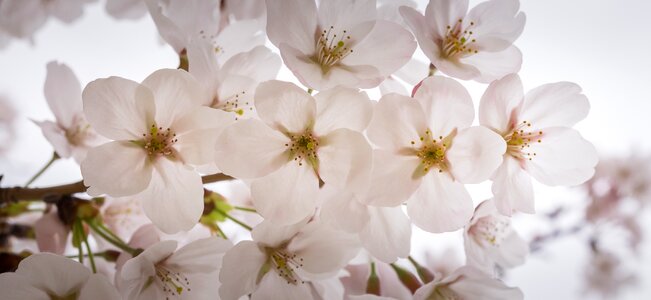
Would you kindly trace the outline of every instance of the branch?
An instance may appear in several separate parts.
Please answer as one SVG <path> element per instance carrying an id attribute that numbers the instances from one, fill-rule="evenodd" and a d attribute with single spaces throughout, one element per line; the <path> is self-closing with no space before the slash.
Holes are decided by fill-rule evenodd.
<path id="1" fill-rule="evenodd" d="M 13 202 L 17 202 L 23 200 L 40 200 L 48 196 L 67 195 L 85 192 L 87 188 L 84 185 L 82 180 L 74 183 L 56 186 L 41 188 L 28 188 L 22 187 L 0 188 L 0 205 Z M 204 184 L 234 179 L 233 177 L 220 173 L 218 174 L 209 175 L 201 177 Z"/>

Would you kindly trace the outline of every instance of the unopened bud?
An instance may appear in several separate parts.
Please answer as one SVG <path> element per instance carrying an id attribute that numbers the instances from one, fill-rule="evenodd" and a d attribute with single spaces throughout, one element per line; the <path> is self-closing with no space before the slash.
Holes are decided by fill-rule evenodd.
<path id="1" fill-rule="evenodd" d="M 434 275 L 431 271 L 417 263 L 411 256 L 407 257 L 414 266 L 415 267 L 419 277 L 424 284 L 428 283 L 434 280 Z"/>
<path id="2" fill-rule="evenodd" d="M 381 295 L 381 291 L 380 280 L 376 273 L 375 268 L 375 263 L 371 261 L 370 268 L 370 273 L 369 277 L 367 281 L 366 293 L 375 295 L 379 296 Z"/>
<path id="3" fill-rule="evenodd" d="M 407 270 L 398 266 L 395 264 L 390 264 L 396 273 L 399 279 L 403 284 L 406 287 L 410 290 L 412 294 L 419 288 L 421 287 L 421 284 L 417 277 L 413 274 Z"/>

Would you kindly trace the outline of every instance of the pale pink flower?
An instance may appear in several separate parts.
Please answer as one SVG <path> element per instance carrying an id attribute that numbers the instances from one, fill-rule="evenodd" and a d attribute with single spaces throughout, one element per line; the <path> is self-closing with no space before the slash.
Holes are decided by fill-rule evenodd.
<path id="1" fill-rule="evenodd" d="M 84 5 L 93 2 L 97 0 L 51 0 L 47 1 L 41 0 L 4 0 L 0 2 L 0 25 L 9 35 L 19 38 L 31 38 L 34 33 L 44 25 L 50 16 L 54 17 L 65 23 L 71 23 L 83 14 Z"/>
<path id="2" fill-rule="evenodd" d="M 45 253 L 38 253 L 30 256 L 21 261 L 15 273 L 0 273 L 0 287 L 3 299 L 12 300 L 34 299 L 43 300 L 55 299 L 88 300 L 116 300 L 121 299 L 118 293 L 105 276 L 98 274 L 92 274 L 90 270 L 79 263 L 67 258 L 53 254 Z"/>
<path id="3" fill-rule="evenodd" d="M 610 252 L 602 251 L 593 252 L 588 262 L 584 271 L 586 292 L 599 294 L 604 299 L 615 299 L 624 288 L 633 286 L 639 283 L 639 278 L 632 272 L 625 267 L 617 256 Z"/>
<path id="4" fill-rule="evenodd" d="M 507 74 L 517 72 L 520 68 L 522 60 L 522 55 L 519 49 L 511 44 L 520 36 L 526 20 L 524 13 L 518 13 L 519 7 L 519 0 L 492 0 L 481 3 L 468 11 L 468 0 L 430 0 L 424 16 L 411 7 L 401 7 L 400 12 L 416 37 L 420 47 L 436 68 L 447 75 L 464 80 L 475 80 L 480 82 L 487 83 L 500 78 Z"/>
<path id="5" fill-rule="evenodd" d="M 593 176 L 598 159 L 594 146 L 583 138 L 572 126 L 587 116 L 589 109 L 588 98 L 582 94 L 579 86 L 568 81 L 542 85 L 524 94 L 522 84 L 518 75 L 512 74 L 490 84 L 482 97 L 479 108 L 479 123 L 500 134 L 507 144 L 507 150 L 502 164 L 492 177 L 493 181 L 492 190 L 497 208 L 502 214 L 509 215 L 514 211 L 534 213 L 534 196 L 530 176 L 543 184 L 551 186 L 581 184 Z"/>
<path id="6" fill-rule="evenodd" d="M 239 121 L 225 130 L 218 140 L 216 160 L 217 166 L 225 173 L 242 179 L 256 178 L 251 185 L 252 198 L 258 212 L 266 219 L 285 225 L 295 223 L 313 213 L 320 181 L 339 187 L 347 185 L 358 186 L 368 175 L 371 162 L 371 148 L 361 133 L 371 118 L 371 102 L 366 94 L 353 89 L 339 88 L 319 93 L 314 97 L 294 84 L 278 81 L 268 81 L 259 85 L 255 94 L 255 108 L 262 121 L 253 119 Z"/>
<path id="7" fill-rule="evenodd" d="M 58 155 L 63 158 L 73 157 L 77 163 L 81 163 L 84 159 L 88 150 L 106 141 L 94 131 L 86 120 L 83 111 L 82 102 L 81 87 L 79 81 L 71 69 L 65 64 L 54 62 L 49 62 L 47 66 L 47 74 L 44 89 L 45 96 L 49 107 L 56 119 L 56 122 L 49 121 L 35 122 L 41 129 L 43 134 L 53 147 Z"/>
<path id="8" fill-rule="evenodd" d="M 309 223 L 302 221 L 294 225 L 282 227 L 266 221 L 254 228 L 252 233 L 253 241 L 243 241 L 237 244 L 225 254 L 220 275 L 221 286 L 219 292 L 220 297 L 225 300 L 238 299 L 243 296 L 251 293 L 251 299 L 271 299 L 272 295 L 276 299 L 313 299 L 309 280 L 320 280 L 333 276 L 347 264 L 359 252 L 359 247 L 354 237 L 343 232 L 337 231 L 318 221 Z"/>
<path id="9" fill-rule="evenodd" d="M 83 93 L 84 111 L 88 120 L 98 133 L 114 141 L 89 150 L 87 157 L 81 164 L 81 171 L 90 194 L 97 195 L 104 193 L 114 197 L 119 197 L 139 194 L 145 214 L 164 232 L 171 233 L 192 228 L 198 221 L 203 211 L 203 187 L 201 176 L 190 167 L 204 165 L 213 161 L 215 139 L 232 120 L 226 112 L 202 106 L 203 101 L 200 86 L 190 74 L 181 70 L 159 70 L 147 77 L 142 84 L 118 77 L 99 79 L 88 84 Z"/>
<path id="10" fill-rule="evenodd" d="M 119 198 L 109 197 L 105 197 L 104 203 L 100 209 L 101 216 L 104 223 L 111 231 L 124 240 L 130 238 L 137 229 L 146 224 L 150 223 L 150 221 L 145 214 L 140 204 L 140 199 L 137 197 L 123 197 Z"/>
<path id="11" fill-rule="evenodd" d="M 476 208 L 474 216 L 464 230 L 464 241 L 467 264 L 483 271 L 488 274 L 494 274 L 496 265 L 503 269 L 512 268 L 523 264 L 529 251 L 528 243 L 518 235 L 511 225 L 510 218 L 503 215 L 498 212 L 492 199 L 483 202 Z"/>
<path id="12" fill-rule="evenodd" d="M 134 20 L 143 17 L 147 12 L 147 8 L 143 0 L 106 0 L 105 8 L 108 14 L 117 19 L 130 19 Z"/>
<path id="13" fill-rule="evenodd" d="M 56 254 L 63 255 L 68 244 L 68 237 L 71 231 L 71 228 L 63 223 L 59 217 L 55 207 L 52 211 L 45 213 L 38 219 L 34 225 L 34 232 L 39 251 L 44 252 L 50 252 Z"/>
<path id="14" fill-rule="evenodd" d="M 484 127 L 470 127 L 474 117 L 474 108 L 470 96 L 463 86 L 452 79 L 436 76 L 425 79 L 412 98 L 394 94 L 385 95 L 380 99 L 368 129 L 369 140 L 380 148 L 374 151 L 371 184 L 366 202 L 372 205 L 387 206 L 396 206 L 408 200 L 407 209 L 411 220 L 422 229 L 432 232 L 454 231 L 466 225 L 472 216 L 473 210 L 472 200 L 463 183 L 478 183 L 487 179 L 501 163 L 506 147 L 504 140 L 498 135 Z"/>
<path id="15" fill-rule="evenodd" d="M 470 266 L 465 266 L 458 269 L 450 275 L 443 278 L 437 278 L 433 281 L 424 285 L 415 292 L 413 299 L 418 300 L 433 299 L 437 300 L 454 299 L 499 300 L 524 299 L 524 297 L 519 288 L 508 287 L 501 281 L 493 278 Z"/>
<path id="16" fill-rule="evenodd" d="M 304 85 L 315 90 L 326 90 L 339 85 L 360 88 L 371 88 L 377 86 L 389 75 L 404 65 L 411 57 L 416 47 L 413 37 L 406 29 L 396 23 L 377 19 L 376 0 L 353 1 L 341 0 L 321 1 L 318 10 L 314 1 L 295 0 L 281 1 L 267 0 L 267 33 L 271 42 L 278 47 L 285 64 Z"/>

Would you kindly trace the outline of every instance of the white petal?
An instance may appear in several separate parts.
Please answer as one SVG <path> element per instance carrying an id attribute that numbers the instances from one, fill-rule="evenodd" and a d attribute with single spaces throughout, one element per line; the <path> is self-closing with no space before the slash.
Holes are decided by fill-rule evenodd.
<path id="1" fill-rule="evenodd" d="M 529 246 L 527 242 L 514 231 L 513 231 L 500 243 L 498 254 L 497 252 L 495 256 L 495 260 L 497 264 L 504 268 L 511 268 L 519 266 L 525 263 L 526 257 L 529 252 Z"/>
<path id="2" fill-rule="evenodd" d="M 409 94 L 405 86 L 400 82 L 396 79 L 397 75 L 387 77 L 378 87 L 382 96 L 393 93 L 401 95 L 408 96 Z"/>
<path id="3" fill-rule="evenodd" d="M 472 8 L 468 13 L 467 20 L 473 20 L 476 25 L 473 29 L 474 36 L 477 40 L 476 45 L 481 50 L 494 52 L 502 50 L 511 45 L 521 34 L 525 24 L 526 18 L 524 13 L 518 13 L 519 7 L 519 1 L 513 0 L 499 0 L 497 1 L 487 1 L 479 4 Z"/>
<path id="4" fill-rule="evenodd" d="M 21 300 L 25 299 L 36 300 L 51 300 L 51 297 L 44 291 L 32 285 L 31 280 L 29 276 L 25 276 L 11 272 L 0 273 L 0 288 L 3 292 L 3 298 L 10 300 Z"/>
<path id="5" fill-rule="evenodd" d="M 263 277 L 262 278 L 258 287 L 251 295 L 251 300 L 273 300 L 277 299 L 300 300 L 308 300 L 313 299 L 309 285 L 301 283 L 295 284 L 290 284 L 282 277 L 277 274 L 275 270 L 272 270 Z"/>
<path id="6" fill-rule="evenodd" d="M 318 192 L 319 184 L 318 179 L 313 168 L 306 163 L 301 166 L 296 162 L 293 161 L 288 163 L 277 171 L 254 181 L 251 186 L 251 194 L 254 205 L 259 214 L 275 223 L 282 225 L 292 224 L 297 222 L 312 214 L 315 208 L 315 200 Z"/>
<path id="7" fill-rule="evenodd" d="M 265 24 L 259 19 L 254 19 L 250 20 L 241 20 L 237 22 L 233 22 L 222 28 L 214 43 L 222 48 L 218 56 L 220 64 L 223 64 L 236 55 L 242 53 L 249 51 L 255 47 L 264 45 L 266 39 L 264 34 Z M 280 62 L 278 62 L 278 67 L 280 67 Z M 255 61 L 251 61 L 251 63 L 255 63 Z"/>
<path id="8" fill-rule="evenodd" d="M 350 235 L 340 231 L 335 230 L 326 224 L 319 222 L 312 222 L 307 224 L 298 235 L 294 237 L 286 249 L 295 254 L 302 259 L 303 265 L 301 269 L 312 274 L 322 274 L 337 271 L 345 266 L 359 251 L 359 243 L 354 235 Z"/>
<path id="9" fill-rule="evenodd" d="M 571 127 L 579 121 L 584 119 L 587 115 L 590 107 L 587 97 L 581 93 L 581 88 L 576 84 L 569 82 L 559 82 L 540 86 L 530 91 L 525 95 L 525 99 L 521 113 L 521 119 L 528 121 L 536 128 L 557 127 Z"/>
<path id="10" fill-rule="evenodd" d="M 326 191 L 322 190 L 322 193 L 327 192 L 331 193 L 325 200 L 320 211 L 320 220 L 331 223 L 333 227 L 352 233 L 357 233 L 364 229 L 369 221 L 370 215 L 366 205 L 365 205 L 360 202 L 355 194 L 349 191 L 339 191 L 335 188 L 331 188 L 327 185 L 322 189 L 327 189 Z"/>
<path id="11" fill-rule="evenodd" d="M 453 282 L 449 285 L 449 288 L 462 298 L 467 299 L 502 300 L 500 299 L 523 299 L 523 293 L 517 288 L 512 288 L 507 286 L 501 281 L 497 279 L 494 279 L 474 268 L 470 267 L 462 267 L 448 277 L 456 277 L 460 279 Z"/>
<path id="12" fill-rule="evenodd" d="M 232 243 L 219 237 L 210 237 L 194 241 L 179 249 L 165 261 L 165 265 L 178 272 L 185 273 L 209 273 L 214 271 L 221 267 L 222 261 L 222 257 L 226 251 L 232 247 Z"/>
<path id="13" fill-rule="evenodd" d="M 552 186 L 563 185 L 575 185 L 580 184 L 591 178 L 594 173 L 594 168 L 598 161 L 595 147 L 581 136 L 577 131 L 569 128 L 558 127 L 542 129 L 543 133 L 540 143 L 532 143 L 530 148 L 527 148 L 528 152 L 537 154 L 530 160 L 525 160 L 526 168 L 534 178 L 544 184 Z"/>
<path id="14" fill-rule="evenodd" d="M 203 104 L 208 105 L 211 103 L 219 85 L 219 76 L 221 72 L 213 44 L 209 40 L 198 38 L 193 38 L 186 47 L 188 62 L 188 70 L 190 74 L 194 76 L 203 87 Z"/>
<path id="15" fill-rule="evenodd" d="M 439 40 L 442 36 L 428 25 L 425 17 L 412 7 L 403 6 L 399 8 L 400 13 L 406 23 L 414 34 L 422 51 L 432 63 L 440 60 L 440 51 L 439 46 L 435 44 L 435 40 Z M 429 67 L 425 66 L 424 74 L 415 79 L 410 84 L 415 85 L 427 76 L 428 68 Z"/>
<path id="16" fill-rule="evenodd" d="M 494 196 L 495 205 L 501 214 L 510 216 L 514 210 L 527 213 L 535 213 L 534 194 L 530 176 L 522 167 L 519 161 L 506 154 L 502 165 L 498 168 L 493 176 L 492 192 Z"/>
<path id="17" fill-rule="evenodd" d="M 259 82 L 274 79 L 278 72 L 282 63 L 280 57 L 264 46 L 258 46 L 247 52 L 240 53 L 230 58 L 223 66 L 223 71 L 228 74 L 235 74 L 249 77 Z"/>
<path id="18" fill-rule="evenodd" d="M 382 262 L 390 263 L 394 262 L 399 258 L 405 258 L 410 254 L 411 236 L 411 222 L 402 211 L 402 207 L 378 207 L 368 206 L 370 217 L 370 221 L 366 227 L 360 234 L 360 238 L 365 249 Z"/>
<path id="19" fill-rule="evenodd" d="M 368 135 L 371 142 L 380 147 L 386 150 L 396 150 L 412 146 L 411 141 L 418 141 L 420 137 L 427 129 L 427 124 L 423 111 L 418 102 L 411 98 L 396 94 L 390 94 L 382 97 L 375 106 L 373 117 L 368 127 Z"/>
<path id="20" fill-rule="evenodd" d="M 488 179 L 501 164 L 506 148 L 506 143 L 502 137 L 489 129 L 481 126 L 476 126 L 460 130 L 452 141 L 452 146 L 446 151 L 446 156 L 450 164 L 450 171 L 454 176 L 455 179 L 463 183 L 480 183 Z"/>
<path id="21" fill-rule="evenodd" d="M 440 76 L 432 76 L 423 80 L 414 97 L 421 105 L 425 114 L 430 129 L 435 137 L 440 136 L 446 136 L 456 128 L 462 129 L 471 125 L 474 118 L 474 106 L 470 95 L 463 85 L 452 79 Z"/>
<path id="22" fill-rule="evenodd" d="M 490 82 L 503 77 L 508 74 L 516 73 L 520 70 L 522 63 L 522 53 L 516 46 L 510 46 L 504 50 L 497 52 L 480 52 L 461 60 L 463 64 L 466 64 L 475 68 L 480 72 L 479 76 L 472 78 L 472 79 L 482 83 L 490 83 Z"/>
<path id="23" fill-rule="evenodd" d="M 314 124 L 316 113 L 316 104 L 314 98 L 293 83 L 272 80 L 260 84 L 256 90 L 255 95 L 255 105 L 258 114 L 263 121 L 270 126 L 279 130 L 294 133 L 301 133 Z"/>
<path id="24" fill-rule="evenodd" d="M 221 284 L 219 291 L 221 298 L 225 300 L 234 300 L 246 295 L 254 291 L 259 272 L 263 265 L 267 261 L 267 256 L 258 246 L 255 242 L 249 241 L 241 241 L 232 248 L 224 255 L 223 262 L 219 277 Z"/>
<path id="25" fill-rule="evenodd" d="M 81 165 L 81 170 L 84 180 L 85 185 L 100 193 L 105 193 L 115 197 L 119 197 L 133 195 L 142 191 L 148 186 L 151 179 L 152 166 L 144 149 L 130 142 L 118 141 L 107 143 L 89 150 L 86 158 Z"/>
<path id="26" fill-rule="evenodd" d="M 433 0 L 428 3 L 425 12 L 425 17 L 428 22 L 428 25 L 437 33 L 438 37 L 444 37 L 447 32 L 447 26 L 453 25 L 458 20 L 464 18 L 468 10 L 468 0 L 453 1 L 445 0 Z"/>
<path id="27" fill-rule="evenodd" d="M 143 133 L 149 132 L 149 127 L 153 124 L 156 107 L 153 94 L 149 89 L 135 82 L 118 77 L 110 77 L 105 79 L 98 79 L 88 84 L 82 93 L 84 114 L 91 125 L 99 134 L 114 140 L 129 140 L 140 139 Z"/>
<path id="28" fill-rule="evenodd" d="M 364 188 L 367 187 L 371 170 L 372 158 L 372 150 L 366 139 L 361 133 L 347 129 L 342 128 L 331 132 L 320 140 L 320 145 L 317 152 L 319 163 L 318 171 L 321 179 L 327 184 L 332 184 L 339 187 L 348 187 L 354 189 Z"/>
<path id="29" fill-rule="evenodd" d="M 315 1 L 310 1 L 296 0 L 280 1 L 266 0 L 267 14 L 267 27 L 266 29 L 269 40 L 278 47 L 282 44 L 285 43 L 305 53 L 310 52 L 314 50 L 315 39 L 314 35 L 317 27 L 317 11 Z"/>
<path id="30" fill-rule="evenodd" d="M 104 275 L 98 274 L 92 274 L 88 279 L 84 285 L 79 293 L 78 300 L 117 300 L 121 299 L 119 294 L 115 287 L 114 287 Z"/>
<path id="31" fill-rule="evenodd" d="M 160 158 L 154 164 L 155 168 L 148 188 L 140 194 L 143 209 L 148 218 L 162 231 L 169 234 L 190 230 L 199 220 L 203 211 L 204 206 L 203 197 L 203 185 L 199 174 L 178 162 L 173 162 L 164 158 Z"/>
<path id="32" fill-rule="evenodd" d="M 316 121 L 314 127 L 314 132 L 318 135 L 324 135 L 338 128 L 346 128 L 361 132 L 366 128 L 372 116 L 372 103 L 365 92 L 348 88 L 338 87 L 333 89 L 319 93 L 315 96 L 317 111 Z"/>
<path id="33" fill-rule="evenodd" d="M 422 180 L 420 187 L 409 200 L 407 203 L 407 209 L 409 216 L 414 224 L 422 229 L 433 233 L 450 232 L 461 228 L 468 223 L 473 214 L 473 203 L 471 198 L 464 186 L 460 183 L 452 180 L 449 174 L 430 171 Z"/>
<path id="34" fill-rule="evenodd" d="M 75 117 L 83 113 L 81 94 L 81 87 L 79 81 L 71 69 L 67 65 L 53 61 L 47 64 L 47 73 L 44 88 L 45 95 L 48 105 L 55 116 L 58 124 L 66 128 L 71 126 Z"/>
<path id="35" fill-rule="evenodd" d="M 278 248 L 296 235 L 308 222 L 310 218 L 306 218 L 296 223 L 285 226 L 274 223 L 270 220 L 265 220 L 252 229 L 251 236 L 253 240 L 262 246 L 274 248 Z"/>
<path id="36" fill-rule="evenodd" d="M 226 127 L 235 121 L 227 112 L 220 110 L 202 106 L 184 116 L 174 124 L 174 128 L 180 132 L 186 132 L 183 134 L 177 134 L 177 141 L 174 146 L 181 156 L 184 162 L 195 165 L 201 165 L 213 162 L 215 157 L 215 147 L 217 139 Z"/>
<path id="37" fill-rule="evenodd" d="M 157 126 L 168 127 L 173 126 L 175 121 L 194 110 L 205 102 L 202 98 L 201 89 L 195 78 L 186 71 L 179 69 L 161 69 L 153 73 L 143 80 L 142 85 L 148 87 L 153 93 L 156 104 L 156 113 L 155 118 Z"/>
<path id="38" fill-rule="evenodd" d="M 479 107 L 479 120 L 480 124 L 502 134 L 507 133 L 511 120 L 514 110 L 518 109 L 524 98 L 522 84 L 520 78 L 517 74 L 510 74 L 499 80 L 494 81 L 488 86 L 481 99 Z"/>
<path id="39" fill-rule="evenodd" d="M 72 147 L 66 137 L 65 131 L 56 123 L 49 121 L 39 122 L 35 121 L 35 124 L 39 126 L 44 136 L 53 147 L 55 151 L 60 157 L 65 158 L 69 158 L 72 153 Z"/>
<path id="40" fill-rule="evenodd" d="M 79 263 L 65 257 L 53 254 L 45 253 L 41 253 L 31 255 L 20 262 L 16 273 L 26 276 L 31 279 L 33 285 L 49 294 L 53 294 L 60 297 L 66 296 L 73 293 L 78 292 L 91 273 L 91 271 Z"/>
<path id="41" fill-rule="evenodd" d="M 241 120 L 227 128 L 223 132 L 217 140 L 216 153 L 216 161 L 217 165 L 224 173 L 241 178 L 256 178 L 267 175 L 272 172 L 280 168 L 289 161 L 289 156 L 286 152 L 288 148 L 286 145 L 290 141 L 287 137 L 277 131 L 270 128 L 262 122 L 258 120 Z"/>
<path id="42" fill-rule="evenodd" d="M 409 156 L 397 155 L 387 151 L 379 150 L 374 150 L 373 155 L 373 168 L 371 174 L 371 185 L 367 197 L 364 202 L 372 205 L 383 206 L 396 206 L 401 204 L 407 200 L 411 196 L 421 183 L 421 177 L 415 177 L 415 173 L 420 163 L 420 159 L 414 156 Z"/>
<path id="43" fill-rule="evenodd" d="M 374 21 L 376 18 L 376 1 L 372 0 L 351 1 L 341 0 L 333 0 L 329 1 L 320 2 L 318 13 L 319 24 L 324 27 L 323 29 L 333 26 L 337 32 L 348 29 L 348 31 L 357 24 L 368 21 Z"/>
<path id="44" fill-rule="evenodd" d="M 108 14 L 115 18 L 120 19 L 132 19 L 134 20 L 139 19 L 147 13 L 147 9 L 143 1 L 137 0 L 107 0 L 105 7 Z"/>

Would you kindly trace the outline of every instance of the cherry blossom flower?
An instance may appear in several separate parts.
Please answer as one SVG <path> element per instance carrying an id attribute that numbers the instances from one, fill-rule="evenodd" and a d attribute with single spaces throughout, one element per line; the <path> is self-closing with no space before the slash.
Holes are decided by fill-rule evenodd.
<path id="1" fill-rule="evenodd" d="M 313 299 L 309 279 L 322 279 L 327 276 L 332 276 L 345 266 L 358 252 L 359 246 L 354 237 L 343 232 L 337 231 L 323 223 L 302 221 L 294 225 L 284 227 L 265 221 L 254 228 L 252 235 L 253 241 L 241 241 L 226 253 L 220 275 L 221 286 L 219 292 L 223 300 L 238 299 L 243 295 L 251 294 L 251 299 L 268 299 L 271 294 L 278 299 Z"/>
<path id="2" fill-rule="evenodd" d="M 81 88 L 79 81 L 73 72 L 67 65 L 55 62 L 50 62 L 47 66 L 47 75 L 44 88 L 45 95 L 48 105 L 55 116 L 56 122 L 49 121 L 35 122 L 41 129 L 45 137 L 52 145 L 59 156 L 63 158 L 73 157 L 77 163 L 81 163 L 84 159 L 88 150 L 93 147 L 105 142 L 90 126 L 83 114 Z"/>
<path id="3" fill-rule="evenodd" d="M 450 275 L 444 278 L 438 278 L 418 289 L 414 294 L 414 300 L 435 299 L 467 299 L 490 300 L 523 299 L 524 297 L 521 291 L 517 288 L 512 288 L 507 286 L 498 279 L 494 279 L 478 270 L 472 267 L 465 266 L 458 269 Z"/>
<path id="4" fill-rule="evenodd" d="M 475 80 L 484 84 L 500 78 L 507 74 L 519 71 L 522 60 L 522 55 L 519 49 L 511 44 L 520 36 L 526 20 L 524 13 L 518 13 L 519 7 L 519 0 L 492 0 L 481 3 L 468 11 L 468 0 L 430 0 L 424 16 L 411 7 L 401 7 L 400 12 L 416 37 L 422 50 L 436 68 L 447 75 L 464 80 Z"/>
<path id="5" fill-rule="evenodd" d="M 314 1 L 293 0 L 287 1 L 275 1 L 267 0 L 267 33 L 271 42 L 279 48 L 284 62 L 304 86 L 320 91 L 329 89 L 338 85 L 361 88 L 371 88 L 377 86 L 389 75 L 404 65 L 410 58 L 416 48 L 416 44 L 411 34 L 398 24 L 389 21 L 376 19 L 376 0 L 352 1 L 335 0 L 331 1 L 321 1 L 318 10 Z"/>
<path id="6" fill-rule="evenodd" d="M 198 222 L 203 210 L 203 187 L 200 175 L 189 167 L 210 164 L 214 155 L 214 142 L 223 128 L 233 122 L 226 112 L 201 106 L 203 101 L 199 85 L 191 75 L 181 70 L 159 70 L 147 77 L 142 84 L 118 77 L 99 79 L 88 84 L 83 93 L 84 111 L 88 120 L 98 133 L 114 141 L 102 145 L 90 150 L 86 159 L 81 163 L 81 171 L 90 194 L 97 195 L 104 193 L 114 197 L 119 197 L 139 194 L 145 214 L 164 232 L 171 233 L 192 228 Z"/>
<path id="7" fill-rule="evenodd" d="M 522 84 L 518 75 L 512 74 L 490 84 L 482 97 L 479 108 L 479 122 L 501 135 L 508 145 L 502 164 L 492 177 L 493 181 L 492 191 L 495 199 L 495 204 L 501 214 L 510 215 L 514 210 L 534 214 L 534 196 L 530 176 L 542 183 L 551 186 L 581 184 L 593 176 L 598 159 L 594 146 L 583 138 L 577 131 L 571 128 L 574 124 L 586 117 L 589 109 L 588 99 L 582 94 L 579 86 L 569 82 L 561 82 L 543 85 L 524 94 Z"/>
<path id="8" fill-rule="evenodd" d="M 412 299 L 412 292 L 402 284 L 396 273 L 388 264 L 379 262 L 374 262 L 375 272 L 379 280 L 380 288 L 380 296 L 392 299 Z M 353 264 L 346 266 L 345 270 L 348 272 L 348 275 L 340 280 L 344 283 L 346 299 L 361 299 L 356 297 L 362 297 L 366 296 L 368 279 L 371 273 L 371 267 L 369 262 L 364 264 Z"/>
<path id="9" fill-rule="evenodd" d="M 4 0 L 0 2 L 0 25 L 9 35 L 19 38 L 29 38 L 46 23 L 47 19 L 51 16 L 65 23 L 71 23 L 83 15 L 84 4 L 94 2 L 97 0 L 52 0 L 48 1 L 36 0 Z"/>
<path id="10" fill-rule="evenodd" d="M 478 268 L 488 274 L 494 274 L 496 265 L 502 268 L 511 268 L 523 264 L 529 249 L 528 243 L 522 239 L 512 228 L 509 217 L 499 214 L 492 199 L 483 202 L 476 208 L 474 216 L 464 230 L 464 240 L 466 257 L 468 265 Z"/>
<path id="11" fill-rule="evenodd" d="M 255 94 L 255 108 L 262 121 L 252 119 L 240 121 L 227 128 L 218 139 L 216 161 L 218 167 L 225 173 L 238 178 L 257 178 L 251 184 L 252 199 L 258 212 L 265 218 L 284 225 L 295 223 L 313 213 L 320 181 L 339 187 L 350 185 L 357 188 L 367 178 L 371 162 L 371 148 L 361 133 L 371 118 L 371 102 L 365 93 L 342 87 L 320 93 L 313 97 L 294 84 L 278 81 L 268 81 L 259 85 Z"/>
<path id="12" fill-rule="evenodd" d="M 106 0 L 105 8 L 108 14 L 117 19 L 138 19 L 144 16 L 147 12 L 147 8 L 143 0 Z"/>
<path id="13" fill-rule="evenodd" d="M 396 206 L 408 200 L 407 207 L 408 213 L 414 224 L 425 230 L 436 233 L 456 230 L 466 225 L 472 216 L 473 204 L 469 194 L 464 187 L 463 183 L 479 183 L 488 178 L 502 162 L 502 156 L 506 149 L 506 144 L 499 136 L 485 127 L 469 127 L 474 117 L 474 108 L 470 96 L 463 86 L 452 79 L 437 76 L 425 79 L 414 95 L 414 99 L 396 94 L 384 95 L 376 106 L 374 115 L 368 129 L 369 139 L 380 148 L 374 150 L 371 184 L 366 202 L 372 205 L 387 206 Z"/>
<path id="14" fill-rule="evenodd" d="M 34 225 L 34 231 L 39 251 L 44 252 L 50 252 L 56 254 L 63 255 L 68 244 L 68 237 L 71 231 L 70 227 L 65 225 L 58 216 L 56 209 L 53 209 L 52 211 L 45 213 L 38 219 Z"/>
<path id="15" fill-rule="evenodd" d="M 46 253 L 39 253 L 30 256 L 21 261 L 15 273 L 0 273 L 0 285 L 3 299 L 12 300 L 35 299 L 71 299 L 88 300 L 92 299 L 107 300 L 117 300 L 121 297 L 105 276 L 98 274 L 92 274 L 90 270 L 79 263 L 58 255 Z"/>

